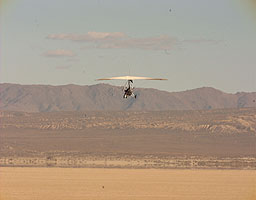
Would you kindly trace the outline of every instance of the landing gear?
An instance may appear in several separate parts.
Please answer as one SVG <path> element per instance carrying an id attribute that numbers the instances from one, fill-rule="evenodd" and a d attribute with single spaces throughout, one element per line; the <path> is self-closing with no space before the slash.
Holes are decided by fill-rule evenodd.
<path id="1" fill-rule="evenodd" d="M 132 93 L 131 95 L 124 94 L 123 97 L 123 98 L 127 98 L 129 96 L 134 97 L 136 100 L 137 97 L 138 96 Z"/>
<path id="2" fill-rule="evenodd" d="M 135 98 L 136 100 L 137 95 L 133 93 L 132 94 L 131 96 Z"/>

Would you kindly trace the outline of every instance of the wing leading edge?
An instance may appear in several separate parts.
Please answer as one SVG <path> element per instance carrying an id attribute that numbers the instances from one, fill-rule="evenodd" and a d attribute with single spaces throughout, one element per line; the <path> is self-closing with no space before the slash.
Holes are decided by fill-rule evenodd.
<path id="1" fill-rule="evenodd" d="M 106 78 L 96 79 L 97 81 L 102 80 L 167 80 L 169 79 L 161 78 L 157 78 L 145 77 L 129 76 L 122 76 L 118 77 L 114 77 Z"/>

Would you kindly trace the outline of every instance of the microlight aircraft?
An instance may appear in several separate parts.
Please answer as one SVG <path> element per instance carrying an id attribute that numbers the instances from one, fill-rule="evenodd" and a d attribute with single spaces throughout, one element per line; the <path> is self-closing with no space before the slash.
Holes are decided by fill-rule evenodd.
<path id="1" fill-rule="evenodd" d="M 126 80 L 126 82 L 123 88 L 124 93 L 123 98 L 126 98 L 130 96 L 135 98 L 137 97 L 136 94 L 133 93 L 134 89 L 135 88 L 131 85 L 134 83 L 134 80 L 167 80 L 169 79 L 161 78 L 155 78 L 145 77 L 129 76 L 120 76 L 122 77 L 117 77 L 103 78 L 97 79 L 97 81 L 106 80 Z"/>

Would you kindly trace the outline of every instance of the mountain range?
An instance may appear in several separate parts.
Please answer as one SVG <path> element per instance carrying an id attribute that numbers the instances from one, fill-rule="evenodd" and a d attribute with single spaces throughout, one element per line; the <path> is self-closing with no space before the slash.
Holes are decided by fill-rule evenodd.
<path id="1" fill-rule="evenodd" d="M 110 110 L 114 111 L 131 110 L 147 110 L 151 111 L 172 110 L 204 110 L 224 108 L 233 108 L 256 107 L 256 92 L 239 92 L 234 94 L 226 93 L 211 87 L 205 87 L 179 92 L 173 92 L 161 91 L 156 89 L 146 88 L 136 88 L 135 92 L 137 95 L 137 99 L 131 98 L 123 99 L 122 87 L 114 86 L 107 84 L 100 84 L 87 86 L 73 85 L 73 84 L 57 86 L 45 85 L 23 85 L 6 83 L 2 83 L 0 86 L 0 109 L 4 110 L 32 112 L 68 111 L 83 111 L 88 110 L 99 111 Z"/>

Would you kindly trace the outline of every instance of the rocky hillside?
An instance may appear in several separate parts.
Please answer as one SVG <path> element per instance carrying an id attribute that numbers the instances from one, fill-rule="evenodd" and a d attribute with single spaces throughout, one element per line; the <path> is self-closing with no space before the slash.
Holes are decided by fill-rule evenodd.
<path id="1" fill-rule="evenodd" d="M 6 111 L 0 111 L 1 124 L 0 125 L 0 130 L 11 130 L 18 129 L 25 130 L 29 129 L 38 130 L 49 130 L 53 131 L 72 130 L 74 131 L 79 130 L 95 129 L 110 130 L 118 130 L 121 132 L 124 130 L 154 130 L 152 131 L 167 130 L 173 133 L 191 133 L 236 134 L 251 134 L 256 135 L 256 108 L 242 108 L 240 109 L 220 109 L 212 110 L 190 111 L 132 111 L 122 112 L 108 111 L 96 112 L 92 111 L 80 112 L 57 112 L 33 113 Z"/>
<path id="2" fill-rule="evenodd" d="M 93 111 L 108 110 L 118 111 L 125 110 L 149 110 L 153 111 L 170 110 L 206 110 L 220 108 L 233 108 L 256 107 L 256 92 L 252 93 L 247 93 L 243 92 L 234 94 L 229 94 L 213 88 L 206 87 L 180 92 L 169 92 L 152 89 L 144 89 L 140 88 L 136 89 L 137 99 L 132 98 L 124 99 L 122 97 L 122 88 L 106 84 L 100 84 L 88 86 L 70 85 L 57 86 L 43 85 L 29 85 L 7 84 L 0 84 L 0 110 L 6 110 L 32 112 L 66 111 L 76 111 L 95 110 Z"/>

